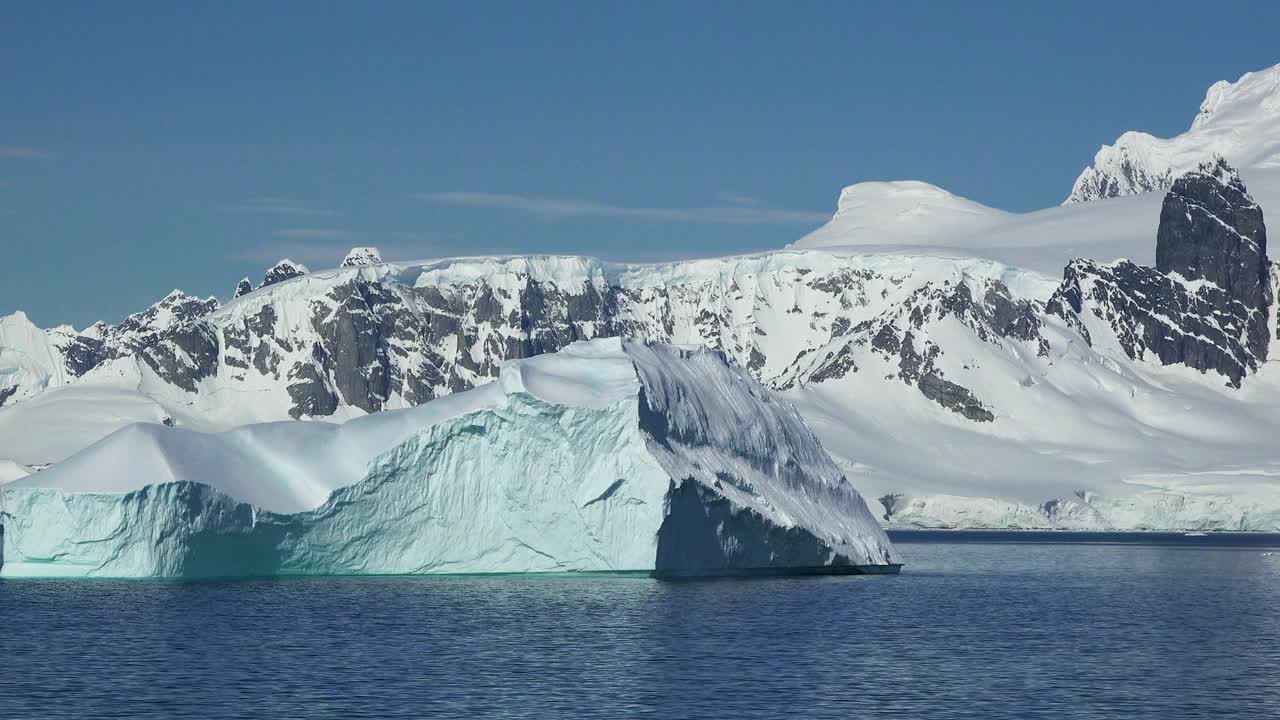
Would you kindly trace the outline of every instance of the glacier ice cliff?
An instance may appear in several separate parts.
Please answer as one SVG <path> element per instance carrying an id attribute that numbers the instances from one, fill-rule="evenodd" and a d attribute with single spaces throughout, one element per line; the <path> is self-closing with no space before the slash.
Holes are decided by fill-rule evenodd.
<path id="1" fill-rule="evenodd" d="M 864 502 L 794 410 L 717 352 L 614 339 L 574 343 L 560 352 L 503 364 L 496 382 L 412 408 L 378 413 L 339 426 L 319 423 L 266 423 L 215 434 L 149 424 L 131 425 L 47 470 L 0 487 L 5 532 L 0 576 L 209 577 L 273 575 L 645 571 L 661 576 L 777 572 L 894 572 L 900 566 L 891 544 Z"/>

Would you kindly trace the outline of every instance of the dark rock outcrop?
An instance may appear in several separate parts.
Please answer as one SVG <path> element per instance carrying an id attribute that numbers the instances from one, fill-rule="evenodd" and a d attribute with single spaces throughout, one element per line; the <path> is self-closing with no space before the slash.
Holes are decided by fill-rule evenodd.
<path id="1" fill-rule="evenodd" d="M 186 391 L 195 391 L 195 383 L 217 372 L 219 346 L 216 331 L 203 320 L 220 306 L 216 298 L 198 299 L 176 290 L 145 311 L 130 316 L 122 323 L 107 329 L 102 340 L 102 360 L 132 355 L 138 357 L 162 378 Z"/>
<path id="2" fill-rule="evenodd" d="M 61 349 L 65 367 L 70 374 L 75 377 L 82 376 L 109 356 L 99 336 L 87 334 L 81 334 L 70 341 Z"/>
<path id="3" fill-rule="evenodd" d="M 1267 278 L 1267 241 L 1262 209 L 1249 195 L 1236 170 L 1220 158 L 1178 178 L 1164 198 L 1157 235 L 1156 269 L 1163 273 L 1177 273 L 1190 280 L 1205 279 L 1226 290 L 1235 298 L 1255 307 L 1261 302 Z"/>
<path id="4" fill-rule="evenodd" d="M 244 277 L 238 282 L 232 298 L 238 298 L 248 294 L 253 291 L 252 283 L 248 277 Z"/>
<path id="5" fill-rule="evenodd" d="M 368 412 L 414 405 L 487 382 L 507 360 L 556 351 L 577 340 L 613 336 L 702 344 L 718 350 L 775 389 L 834 381 L 858 372 L 883 372 L 909 386 L 940 407 L 977 422 L 993 421 L 1000 411 L 980 399 L 969 356 L 950 356 L 938 343 L 956 329 L 1010 353 L 1047 354 L 1042 304 L 1017 297 L 997 278 L 959 272 L 925 279 L 886 304 L 883 299 L 911 277 L 911 270 L 886 273 L 838 262 L 810 267 L 767 267 L 768 280 L 699 272 L 655 282 L 622 282 L 608 276 L 600 264 L 578 258 L 533 257 L 500 261 L 479 268 L 359 266 L 296 289 L 271 287 L 302 270 L 286 262 L 267 272 L 267 287 L 219 311 L 217 303 L 176 294 L 118 326 L 100 326 L 68 345 L 67 362 L 79 375 L 106 359 L 132 354 L 172 385 L 188 391 L 270 385 L 287 390 L 285 413 L 296 418 L 329 416 L 346 406 Z M 803 343 L 779 343 L 770 325 L 774 313 L 807 327 Z M 863 309 L 878 303 L 880 311 L 869 315 Z M 200 381 L 216 376 L 216 388 Z"/>
<path id="6" fill-rule="evenodd" d="M 63 334 L 56 345 L 62 357 L 63 365 L 70 376 L 79 378 L 105 362 L 121 358 L 134 358 L 145 364 L 163 380 L 189 392 L 195 392 L 198 381 L 216 374 L 219 362 L 219 343 L 216 329 L 206 321 L 208 316 L 220 307 L 216 298 L 195 298 L 176 289 L 145 310 L 131 315 L 118 325 L 109 325 L 99 322 L 77 335 Z"/>
<path id="7" fill-rule="evenodd" d="M 301 264 L 295 263 L 287 259 L 283 259 L 265 273 L 260 288 L 265 287 L 306 274 L 308 269 Z"/>
<path id="8" fill-rule="evenodd" d="M 1039 304 L 1014 298 L 1002 281 L 984 281 L 979 300 L 967 283 L 946 281 L 926 284 L 881 316 L 841 330 L 848 332 L 847 341 L 821 358 L 807 377 L 789 378 L 779 385 L 785 389 L 800 381 L 819 384 L 860 371 L 854 355 L 858 347 L 866 347 L 897 366 L 896 377 L 909 385 L 914 385 L 925 397 L 943 407 L 976 422 L 991 422 L 996 415 L 969 389 L 945 377 L 937 362 L 944 350 L 928 338 L 928 329 L 944 320 L 953 319 L 968 327 L 980 341 L 998 345 L 1008 341 L 1031 343 L 1040 356 L 1048 355 L 1049 345 L 1043 335 Z"/>
<path id="9" fill-rule="evenodd" d="M 1242 305 L 1248 312 L 1248 349 L 1265 360 L 1267 347 L 1266 316 L 1271 300 L 1266 233 L 1262 209 L 1249 195 L 1236 170 L 1218 157 L 1175 180 L 1163 203 L 1157 237 L 1156 268 L 1161 273 L 1178 275 L 1190 281 L 1204 280 L 1226 291 L 1225 301 Z M 1229 311 L 1230 307 L 1217 307 L 1218 311 Z"/>
<path id="10" fill-rule="evenodd" d="M 503 361 L 556 351 L 578 340 L 623 334 L 615 318 L 610 294 L 587 282 L 576 288 L 544 283 L 523 274 L 516 274 L 517 293 L 482 281 L 450 286 L 447 293 L 436 287 L 413 288 L 355 277 L 312 302 L 311 324 L 318 338 L 310 357 L 288 370 L 294 416 L 331 414 L 341 401 L 370 413 L 382 410 L 393 396 L 412 406 L 446 393 L 467 389 L 495 376 Z M 272 331 L 251 327 L 240 342 L 251 344 Z M 441 347 L 456 348 L 446 355 L 438 351 Z"/>
<path id="11" fill-rule="evenodd" d="M 1079 328 L 1086 341 L 1090 339 L 1079 316 L 1087 311 L 1108 324 L 1128 356 L 1137 360 L 1151 354 L 1163 364 L 1183 364 L 1203 372 L 1213 371 L 1225 376 L 1232 386 L 1239 387 L 1244 377 L 1267 358 L 1269 346 L 1269 315 L 1272 297 L 1270 264 L 1266 255 L 1266 237 L 1261 208 L 1252 200 L 1235 170 L 1219 157 L 1176 179 L 1164 200 L 1157 237 L 1157 266 L 1152 268 L 1125 261 L 1106 264 L 1076 259 L 1064 270 L 1064 280 L 1046 309 Z"/>

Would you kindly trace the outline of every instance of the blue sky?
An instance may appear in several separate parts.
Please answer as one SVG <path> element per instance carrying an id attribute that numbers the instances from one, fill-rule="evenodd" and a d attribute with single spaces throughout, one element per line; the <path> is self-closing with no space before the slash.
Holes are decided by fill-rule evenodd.
<path id="1" fill-rule="evenodd" d="M 391 3 L 54 3 L 5 1 L 0 14 L 0 315 L 22 308 L 41 325 L 121 319 L 176 288 L 226 297 L 243 274 L 254 278 L 282 255 L 319 267 L 333 264 L 350 245 L 377 244 L 390 259 L 481 253 L 557 252 L 641 261 L 778 248 L 824 221 L 842 186 L 864 180 L 922 179 L 997 208 L 1028 210 L 1058 203 L 1099 146 L 1131 128 L 1169 136 L 1187 128 L 1209 83 L 1280 62 L 1273 31 L 1280 26 L 1280 3 L 834 3 L 693 2 Z"/>

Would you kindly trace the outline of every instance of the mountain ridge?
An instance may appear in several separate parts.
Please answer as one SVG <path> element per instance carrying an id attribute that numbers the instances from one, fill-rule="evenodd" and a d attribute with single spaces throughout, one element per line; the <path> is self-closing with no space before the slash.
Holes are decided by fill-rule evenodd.
<path id="1" fill-rule="evenodd" d="M 1098 150 L 1093 163 L 1081 172 L 1063 204 L 1084 203 L 1096 200 L 1166 190 L 1178 175 L 1191 170 L 1210 157 L 1220 154 L 1237 167 L 1280 168 L 1280 64 L 1259 71 L 1246 73 L 1234 82 L 1224 80 L 1214 83 L 1206 92 L 1205 98 L 1186 132 L 1168 139 L 1159 138 L 1140 131 L 1130 131 L 1123 134 L 1111 145 L 1104 145 Z"/>
<path id="2" fill-rule="evenodd" d="M 167 311 L 137 313 L 127 332 L 105 326 L 94 331 L 106 348 L 123 348 L 144 337 L 142 351 L 107 355 L 78 379 L 0 409 L 1 457 L 40 446 L 19 428 L 65 392 L 111 387 L 142 394 L 141 419 L 203 430 L 291 417 L 341 421 L 381 410 L 410 406 L 488 382 L 505 360 L 554 352 L 578 340 L 617 335 L 714 348 L 797 406 L 861 491 L 882 499 L 886 521 L 913 525 L 1035 523 L 1048 527 L 1280 527 L 1280 495 L 1270 490 L 1279 474 L 1261 439 L 1275 424 L 1263 410 L 1280 397 L 1280 370 L 1238 330 L 1264 312 L 1265 346 L 1274 335 L 1274 280 L 1269 275 L 1265 307 L 1249 306 L 1229 288 L 1127 261 L 1070 263 L 1061 281 L 984 259 L 785 250 L 770 254 L 632 266 L 576 256 L 515 256 L 442 260 L 415 264 L 382 263 L 308 272 L 216 306 L 171 294 Z M 1169 237 L 1190 247 L 1212 240 L 1222 217 L 1204 215 Z M 1203 172 L 1182 199 L 1228 190 L 1234 175 Z M 18 454 L 19 464 L 42 464 L 60 459 Z M 1179 328 L 1169 351 L 1161 343 L 1171 327 Z M 200 318 L 188 318 L 180 308 L 205 308 Z"/>
<path id="3" fill-rule="evenodd" d="M 0 319 L 0 456 L 20 468 L 57 462 L 116 428 L 135 420 L 210 432 L 253 422 L 297 419 L 339 422 L 384 410 L 411 407 L 489 382 L 505 361 L 558 351 L 580 340 L 618 336 L 711 347 L 796 406 L 858 488 L 882 501 L 884 522 L 917 526 L 1280 530 L 1280 459 L 1268 450 L 1280 425 L 1271 409 L 1280 401 L 1280 367 L 1269 348 L 1277 333 L 1279 273 L 1267 257 L 1263 208 L 1280 206 L 1280 163 L 1270 154 L 1272 110 L 1280 108 L 1280 66 L 1211 87 L 1189 132 L 1175 138 L 1187 168 L 1143 165 L 1164 194 L 1134 189 L 1025 214 L 1004 213 L 916 181 L 863 183 L 843 189 L 833 221 L 781 251 L 641 265 L 581 256 L 513 255 L 386 263 L 375 248 L 353 248 L 339 268 L 313 271 L 286 260 L 267 271 L 257 289 L 245 278 L 225 304 L 176 292 L 119 324 L 40 331 L 21 313 Z M 1222 157 L 1220 139 L 1243 133 L 1248 165 Z"/>

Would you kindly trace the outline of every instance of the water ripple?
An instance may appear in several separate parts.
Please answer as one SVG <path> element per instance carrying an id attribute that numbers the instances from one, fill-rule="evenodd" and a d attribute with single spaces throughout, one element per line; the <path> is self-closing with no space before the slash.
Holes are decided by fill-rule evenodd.
<path id="1" fill-rule="evenodd" d="M 26 581 L 0 582 L 0 718 L 81 718 L 291 717 L 334 718 L 467 717 L 856 718 L 1276 718 L 1280 713 L 1280 561 L 1253 550 L 1147 546 L 906 543 L 899 546 L 910 565 L 901 577 L 846 577 L 667 582 L 631 577 L 322 578 L 219 583 Z"/>

